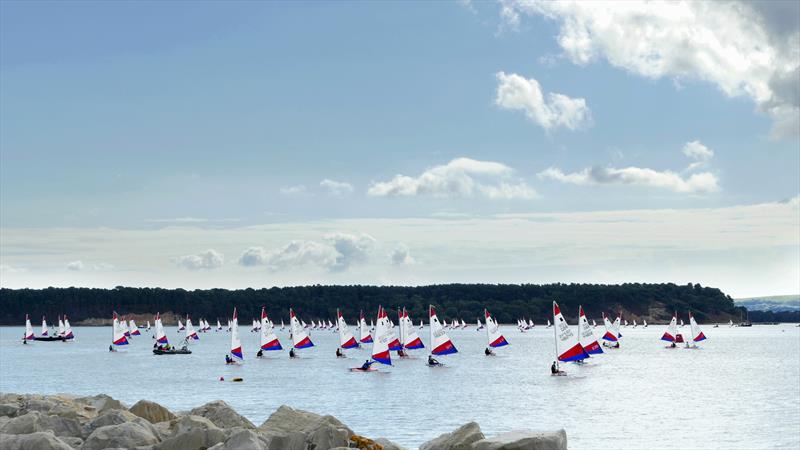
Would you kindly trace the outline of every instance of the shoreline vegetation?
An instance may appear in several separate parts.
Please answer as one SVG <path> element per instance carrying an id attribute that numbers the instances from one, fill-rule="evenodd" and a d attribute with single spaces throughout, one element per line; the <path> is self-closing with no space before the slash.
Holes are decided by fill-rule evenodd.
<path id="1" fill-rule="evenodd" d="M 558 301 L 567 320 L 576 321 L 578 306 L 582 304 L 587 316 L 598 318 L 604 313 L 616 316 L 619 312 L 627 320 L 655 324 L 668 323 L 674 310 L 683 315 L 690 310 L 700 323 L 724 323 L 732 320 L 738 323 L 747 312 L 746 308 L 735 306 L 732 298 L 718 289 L 697 284 L 678 285 L 671 283 L 650 284 L 630 283 L 615 285 L 557 283 L 544 285 L 526 284 L 447 284 L 410 287 L 406 286 L 322 285 L 229 290 L 225 289 L 193 290 L 178 289 L 117 287 L 113 289 L 86 288 L 0 289 L 0 325 L 19 325 L 25 316 L 55 318 L 66 313 L 75 326 L 109 325 L 112 310 L 128 316 L 143 324 L 159 311 L 165 325 L 173 325 L 187 314 L 213 323 L 217 320 L 224 324 L 235 305 L 242 320 L 259 317 L 262 305 L 274 319 L 288 318 L 288 308 L 293 308 L 302 318 L 315 320 L 335 318 L 338 307 L 349 320 L 357 318 L 362 310 L 370 318 L 381 304 L 390 312 L 404 306 L 414 320 L 426 319 L 428 305 L 434 305 L 442 318 L 449 321 L 457 317 L 473 324 L 486 307 L 502 324 L 512 324 L 521 318 L 531 319 L 538 324 L 551 317 L 552 300 Z"/>
<path id="2" fill-rule="evenodd" d="M 193 449 L 226 450 L 240 449 L 255 450 L 321 450 L 339 448 L 357 448 L 367 450 L 400 450 L 405 448 L 386 439 L 360 436 L 333 416 L 316 414 L 281 405 L 262 425 L 256 426 L 221 400 L 210 402 L 185 412 L 173 412 L 155 402 L 141 400 L 129 408 L 117 400 L 103 394 L 87 397 L 64 395 L 27 395 L 7 393 L 0 395 L 0 448 L 7 450 L 20 450 L 32 448 L 39 450 L 99 450 L 109 448 L 133 448 L 141 450 L 170 450 Z M 420 445 L 420 450 L 443 450 L 447 449 L 484 450 L 516 449 L 567 450 L 567 437 L 564 429 L 552 432 L 515 431 L 486 438 L 477 423 L 471 422 Z"/>

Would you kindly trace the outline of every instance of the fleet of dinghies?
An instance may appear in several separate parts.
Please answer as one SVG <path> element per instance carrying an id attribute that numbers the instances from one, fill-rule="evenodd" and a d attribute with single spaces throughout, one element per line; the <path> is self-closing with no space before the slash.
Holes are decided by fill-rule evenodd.
<path id="1" fill-rule="evenodd" d="M 340 309 L 336 310 L 336 323 L 324 319 L 310 320 L 308 325 L 296 316 L 293 309 L 289 308 L 290 357 L 297 357 L 296 350 L 307 349 L 314 346 L 309 334 L 311 330 L 329 330 L 338 333 L 339 343 L 335 354 L 339 357 L 346 357 L 345 351 L 362 348 L 362 344 L 372 344 L 371 357 L 361 367 L 351 368 L 352 371 L 373 372 L 378 370 L 372 363 L 392 366 L 391 352 L 397 352 L 398 357 L 409 357 L 409 351 L 426 348 L 406 308 L 397 308 L 397 326 L 390 318 L 385 308 L 379 306 L 375 320 L 368 325 L 362 309 L 352 333 Z M 590 325 L 582 306 L 578 307 L 577 335 L 568 324 L 555 300 L 553 306 L 553 323 L 547 318 L 547 327 L 554 327 L 555 359 L 550 369 L 553 375 L 566 375 L 559 363 L 572 362 L 581 363 L 592 356 L 605 353 L 602 347 L 620 348 L 621 334 L 620 327 L 630 326 L 619 311 L 613 322 L 602 312 L 603 333 L 599 340 L 594 331 L 598 324 L 593 320 Z M 434 306 L 430 305 L 428 310 L 430 352 L 427 365 L 436 367 L 445 365 L 434 358 L 457 353 L 457 349 L 446 330 L 466 329 L 467 325 L 463 320 L 454 318 L 449 324 L 444 320 L 440 322 Z M 196 331 L 191 318 L 187 313 L 185 322 L 177 318 L 178 330 L 184 333 L 184 344 L 182 348 L 171 347 L 160 314 L 154 316 L 154 354 L 191 354 L 186 344 L 199 340 L 198 332 L 210 331 L 212 327 L 204 318 L 199 318 Z M 694 347 L 707 338 L 690 311 L 688 315 L 691 336 L 685 339 L 678 331 L 683 321 L 675 312 L 660 339 L 669 343 L 669 348 L 675 348 L 677 343 L 685 343 L 687 347 Z M 34 341 L 65 341 L 75 339 L 67 316 L 58 316 L 57 328 L 52 334 L 43 315 L 40 335 L 36 337 L 30 318 L 26 315 L 23 343 Z M 132 317 L 128 321 L 114 311 L 112 317 L 112 339 L 108 349 L 115 353 L 119 347 L 130 345 L 132 337 L 141 335 L 140 328 L 150 329 L 150 320 L 145 327 L 138 327 Z M 263 357 L 263 352 L 284 350 L 275 332 L 275 326 L 262 306 L 260 321 L 253 321 L 252 329 L 260 332 L 260 344 L 257 357 Z M 486 356 L 494 355 L 494 349 L 509 345 L 497 322 L 487 309 L 482 320 L 477 318 L 477 330 L 486 330 Z M 228 364 L 243 364 L 244 356 L 239 334 L 237 308 L 233 308 L 232 318 L 228 320 L 228 330 L 231 334 L 231 348 L 225 359 Z M 517 319 L 517 328 L 523 332 L 534 327 L 533 319 Z M 216 331 L 222 331 L 222 326 L 217 318 Z M 634 329 L 639 325 L 635 318 L 631 324 Z M 642 327 L 647 328 L 647 321 L 642 320 Z M 425 324 L 420 319 L 419 330 Z M 281 319 L 281 331 L 285 322 Z"/>

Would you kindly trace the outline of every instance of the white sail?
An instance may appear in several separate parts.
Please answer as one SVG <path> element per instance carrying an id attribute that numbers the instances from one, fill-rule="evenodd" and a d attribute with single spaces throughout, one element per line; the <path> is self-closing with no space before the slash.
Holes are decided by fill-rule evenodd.
<path id="1" fill-rule="evenodd" d="M 345 349 L 355 348 L 359 346 L 354 336 L 350 331 L 348 326 L 341 312 L 337 308 L 337 325 L 340 345 L 339 343 L 340 348 Z"/>
<path id="2" fill-rule="evenodd" d="M 666 330 L 660 339 L 669 342 L 675 342 L 677 333 L 677 313 L 678 312 L 674 313 L 670 322 Z"/>
<path id="3" fill-rule="evenodd" d="M 190 317 L 187 315 L 186 319 L 186 323 L 185 330 L 187 343 L 190 340 L 199 340 L 199 337 L 196 332 L 191 321 Z M 203 325 L 198 325 L 201 326 Z"/>
<path id="4" fill-rule="evenodd" d="M 581 306 L 579 306 L 579 317 L 578 330 L 579 342 L 584 349 L 589 354 L 596 354 L 603 353 L 603 351 L 599 344 L 587 319 Z"/>
<path id="5" fill-rule="evenodd" d="M 222 327 L 219 321 L 219 319 L 217 319 L 216 326 L 216 331 L 221 331 L 222 329 Z"/>
<path id="6" fill-rule="evenodd" d="M 23 338 L 25 340 L 33 340 L 34 338 L 34 334 L 32 326 L 28 314 L 26 314 L 25 319 L 25 334 Z"/>
<path id="7" fill-rule="evenodd" d="M 292 339 L 294 348 L 298 349 L 303 348 L 310 347 L 314 345 L 311 341 L 308 335 L 296 317 L 292 309 L 290 309 L 290 322 Z"/>
<path id="8" fill-rule="evenodd" d="M 120 323 L 116 312 L 113 312 L 112 321 L 112 344 L 118 346 L 125 345 L 129 344 L 123 330 L 120 326 Z"/>
<path id="9" fill-rule="evenodd" d="M 177 327 L 178 331 L 183 331 L 185 330 L 185 326 L 184 325 L 179 318 L 177 321 Z"/>
<path id="10" fill-rule="evenodd" d="M 65 331 L 64 322 L 62 321 L 61 316 L 58 316 L 58 336 L 62 336 L 63 338 Z"/>
<path id="11" fill-rule="evenodd" d="M 274 332 L 274 327 L 266 312 L 265 307 L 262 306 L 262 309 L 260 323 L 260 339 L 261 337 L 260 346 L 261 350 L 272 351 L 282 350 L 282 347 L 277 337 Z"/>
<path id="12" fill-rule="evenodd" d="M 431 353 L 435 355 L 444 355 L 458 352 L 444 329 L 444 325 L 440 323 L 434 307 L 430 304 L 429 309 L 429 323 L 430 331 Z"/>
<path id="13" fill-rule="evenodd" d="M 234 361 L 243 362 L 243 354 L 241 342 L 239 336 L 238 323 L 237 312 L 236 307 L 234 307 L 232 320 L 231 339 L 231 346 L 230 355 Z"/>
<path id="14" fill-rule="evenodd" d="M 161 344 L 168 344 L 168 340 L 159 314 L 158 312 L 154 320 L 155 324 L 155 334 L 157 342 Z"/>
<path id="15" fill-rule="evenodd" d="M 41 336 L 47 336 L 48 334 L 48 329 L 46 321 L 46 319 L 43 315 L 42 319 L 41 334 Z"/>
<path id="16" fill-rule="evenodd" d="M 614 321 L 612 325 L 613 329 L 619 339 L 622 336 L 620 332 L 621 320 L 621 312 Z"/>
<path id="17" fill-rule="evenodd" d="M 556 302 L 554 300 L 553 305 L 554 328 L 555 342 L 557 360 L 564 362 L 581 360 L 590 357 L 581 345 L 565 320 Z"/>
<path id="18" fill-rule="evenodd" d="M 72 331 L 71 326 L 68 319 L 66 315 L 64 317 L 64 326 L 63 337 L 68 340 L 74 338 Z"/>
<path id="19" fill-rule="evenodd" d="M 373 340 L 366 322 L 363 311 L 363 309 L 360 314 L 359 325 L 359 341 L 362 343 L 368 343 L 373 342 Z"/>
<path id="20" fill-rule="evenodd" d="M 372 350 L 372 359 L 383 364 L 391 365 L 391 358 L 389 348 L 389 343 L 393 338 L 393 334 L 389 328 L 389 321 L 385 310 L 381 307 L 379 307 Z"/>
<path id="21" fill-rule="evenodd" d="M 401 341 L 402 346 L 406 349 L 414 349 L 425 348 L 405 308 L 402 309 L 402 318 L 400 319 L 401 327 L 404 327 L 404 333 L 403 338 Z"/>
<path id="22" fill-rule="evenodd" d="M 706 339 L 705 335 L 704 335 L 692 314 L 689 312 L 690 325 L 692 337 L 692 341 L 695 343 Z"/>
<path id="23" fill-rule="evenodd" d="M 509 344 L 501 333 L 499 328 L 499 324 L 494 320 L 489 311 L 485 309 L 484 313 L 486 325 L 487 341 L 488 348 L 489 347 L 495 348 L 507 345 Z"/>

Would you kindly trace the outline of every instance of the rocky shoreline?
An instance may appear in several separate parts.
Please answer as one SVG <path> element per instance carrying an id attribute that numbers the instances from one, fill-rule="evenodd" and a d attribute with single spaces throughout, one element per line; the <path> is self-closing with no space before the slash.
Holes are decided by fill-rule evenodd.
<path id="1" fill-rule="evenodd" d="M 0 399 L 0 448 L 7 450 L 97 450 L 113 448 L 152 450 L 188 450 L 193 449 L 234 450 L 315 450 L 356 448 L 372 450 L 397 450 L 405 448 L 386 439 L 359 436 L 333 416 L 316 414 L 281 406 L 259 427 L 239 414 L 223 401 L 214 401 L 185 412 L 173 412 L 154 402 L 141 400 L 129 408 L 105 394 L 89 397 L 1 394 Z M 517 431 L 486 438 L 475 421 L 420 445 L 420 450 L 564 450 L 568 447 L 565 430 L 549 433 Z"/>

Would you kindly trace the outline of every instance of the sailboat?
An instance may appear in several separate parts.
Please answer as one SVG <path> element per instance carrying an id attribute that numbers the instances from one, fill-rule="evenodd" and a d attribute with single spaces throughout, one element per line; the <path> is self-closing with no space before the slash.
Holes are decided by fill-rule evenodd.
<path id="1" fill-rule="evenodd" d="M 733 327 L 734 325 L 732 321 L 732 320 L 733 319 L 729 320 L 729 327 Z"/>
<path id="2" fill-rule="evenodd" d="M 533 321 L 532 318 L 528 320 L 528 326 L 531 330 L 535 326 Z M 549 325 L 549 319 L 548 321 L 548 327 Z"/>
<path id="3" fill-rule="evenodd" d="M 484 309 L 484 315 L 486 324 L 487 342 L 488 346 L 485 353 L 487 355 L 494 355 L 488 348 L 496 348 L 508 345 L 508 342 L 500 332 L 498 323 L 493 318 L 487 309 Z"/>
<path id="4" fill-rule="evenodd" d="M 683 327 L 684 326 L 684 322 L 683 319 L 680 319 L 680 327 Z"/>
<path id="5" fill-rule="evenodd" d="M 390 334 L 391 334 L 392 338 L 389 343 L 389 350 L 394 351 L 402 352 L 403 347 L 397 333 L 394 328 L 395 326 L 384 310 L 384 314 L 386 314 L 386 320 L 388 329 Z M 398 312 L 399 315 L 399 309 Z"/>
<path id="6" fill-rule="evenodd" d="M 141 335 L 141 333 L 138 328 L 136 324 L 134 319 L 131 319 L 130 322 L 131 336 L 137 336 Z"/>
<path id="7" fill-rule="evenodd" d="M 199 337 L 193 326 L 189 315 L 187 315 L 186 318 L 186 327 L 185 325 L 186 338 L 185 338 L 188 343 L 190 339 L 193 340 L 199 340 Z M 197 326 L 201 326 L 203 325 L 199 325 Z"/>
<path id="8" fill-rule="evenodd" d="M 617 318 L 614 320 L 613 325 L 614 332 L 615 332 L 618 338 L 622 337 L 620 330 L 621 318 L 621 310 L 618 314 Z"/>
<path id="9" fill-rule="evenodd" d="M 359 327 L 359 334 L 360 339 L 359 339 L 361 343 L 369 343 L 373 342 L 372 337 L 366 323 L 364 315 L 363 310 L 360 312 Z"/>
<path id="10" fill-rule="evenodd" d="M 182 323 L 180 319 L 178 319 L 177 322 L 177 331 L 185 331 L 185 327 L 183 323 Z"/>
<path id="11" fill-rule="evenodd" d="M 677 311 L 673 315 L 671 320 L 666 330 L 662 336 L 661 340 L 673 343 L 670 347 L 675 347 L 676 338 L 677 334 Z"/>
<path id="12" fill-rule="evenodd" d="M 589 357 L 589 355 L 578 341 L 563 316 L 555 300 L 553 303 L 553 314 L 555 326 L 554 332 L 556 360 L 552 372 L 553 375 L 566 375 L 566 373 L 558 369 L 558 362 L 580 361 Z"/>
<path id="13" fill-rule="evenodd" d="M 597 324 L 595 320 L 593 318 L 592 322 L 592 326 L 593 328 L 597 327 Z"/>
<path id="14" fill-rule="evenodd" d="M 234 307 L 232 319 L 231 344 L 230 351 L 230 357 L 227 362 L 229 364 L 239 364 L 244 362 L 242 347 L 239 336 L 237 311 L 236 307 Z"/>
<path id="15" fill-rule="evenodd" d="M 300 349 L 307 348 L 315 346 L 308 335 L 301 325 L 292 309 L 290 307 L 290 317 L 291 335 L 294 349 Z M 293 351 L 289 353 L 293 356 Z"/>
<path id="16" fill-rule="evenodd" d="M 431 354 L 437 356 L 450 354 L 458 352 L 456 348 L 448 336 L 442 325 L 439 321 L 433 306 L 429 304 L 429 320 L 431 349 Z"/>
<path id="17" fill-rule="evenodd" d="M 282 332 L 285 328 L 283 319 L 281 319 L 281 324 L 280 329 Z"/>
<path id="18" fill-rule="evenodd" d="M 112 345 L 117 346 L 128 345 L 128 341 L 120 324 L 117 313 L 114 310 L 112 317 Z M 116 351 L 112 346 L 110 351 Z"/>
<path id="19" fill-rule="evenodd" d="M 372 360 L 387 365 L 391 365 L 390 342 L 394 337 L 389 327 L 389 321 L 388 316 L 383 308 L 379 305 L 372 350 Z M 358 371 L 365 372 L 378 370 L 371 367 L 363 367 L 359 368 L 351 368 L 351 371 Z"/>
<path id="20" fill-rule="evenodd" d="M 146 331 L 149 331 L 151 328 L 149 320 L 147 320 L 146 323 Z"/>
<path id="21" fill-rule="evenodd" d="M 404 351 L 424 348 L 424 344 L 422 342 L 415 329 L 406 309 L 404 307 L 399 320 L 401 333 L 401 343 Z"/>
<path id="22" fill-rule="evenodd" d="M 552 325 L 549 319 L 548 318 L 546 328 L 548 328 L 552 326 Z"/>
<path id="23" fill-rule="evenodd" d="M 633 328 L 636 328 L 637 327 L 637 323 L 635 319 L 633 321 Z"/>
<path id="24" fill-rule="evenodd" d="M 282 350 L 282 347 L 277 337 L 274 332 L 274 327 L 267 315 L 264 306 L 262 306 L 261 317 L 261 327 L 260 338 L 261 336 L 260 347 L 261 351 L 275 351 Z"/>
<path id="25" fill-rule="evenodd" d="M 41 336 L 45 337 L 48 336 L 48 329 L 45 316 L 42 316 Z"/>
<path id="26" fill-rule="evenodd" d="M 422 319 L 420 319 L 420 323 L 418 328 L 421 330 L 424 327 Z"/>
<path id="27" fill-rule="evenodd" d="M 588 322 L 581 304 L 579 307 L 579 316 L 578 329 L 579 343 L 587 354 L 601 354 L 604 352 L 598 343 L 593 331 Z"/>
<path id="28" fill-rule="evenodd" d="M 476 331 L 479 331 L 484 328 L 483 324 L 480 319 L 479 317 L 477 320 L 477 327 Z"/>
<path id="29" fill-rule="evenodd" d="M 696 343 L 706 339 L 706 337 L 695 320 L 690 310 L 689 314 L 690 326 L 692 338 L 692 343 L 693 341 L 692 347 L 697 347 Z"/>
<path id="30" fill-rule="evenodd" d="M 218 318 L 216 322 L 217 322 L 215 332 L 217 332 L 222 331 L 222 327 Z"/>
<path id="31" fill-rule="evenodd" d="M 355 338 L 350 331 L 343 316 L 337 307 L 337 325 L 339 337 L 339 346 L 342 350 L 346 349 L 350 349 L 359 347 L 359 345 Z"/>
<path id="32" fill-rule="evenodd" d="M 64 317 L 64 326 L 63 337 L 65 341 L 74 339 L 74 337 L 70 324 L 66 315 Z"/>
<path id="33" fill-rule="evenodd" d="M 602 345 L 609 347 L 613 347 L 618 348 L 619 346 L 617 333 L 614 332 L 613 326 L 604 312 L 602 316 L 605 329 L 605 334 L 601 337 L 605 341 L 617 343 L 614 345 L 609 345 L 605 343 Z"/>
<path id="34" fill-rule="evenodd" d="M 647 326 L 647 321 L 643 319 L 643 328 L 647 328 L 648 324 Z"/>
<path id="35" fill-rule="evenodd" d="M 123 332 L 126 337 L 130 337 L 131 335 L 129 326 L 127 321 L 124 317 L 120 319 L 120 325 Z M 65 329 L 67 326 L 67 320 L 65 315 Z"/>
<path id="36" fill-rule="evenodd" d="M 60 315 L 58 317 L 58 329 L 57 336 L 58 336 L 63 339 L 65 331 L 64 323 Z"/>
<path id="37" fill-rule="evenodd" d="M 28 314 L 26 314 L 25 319 L 25 333 L 23 337 L 23 341 L 33 340 L 35 336 L 34 335 L 33 329 Z"/>
<path id="38" fill-rule="evenodd" d="M 160 317 L 160 313 L 157 312 L 154 320 L 155 324 L 155 335 L 157 343 L 160 344 L 165 345 L 169 343 Z"/>

